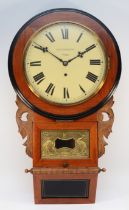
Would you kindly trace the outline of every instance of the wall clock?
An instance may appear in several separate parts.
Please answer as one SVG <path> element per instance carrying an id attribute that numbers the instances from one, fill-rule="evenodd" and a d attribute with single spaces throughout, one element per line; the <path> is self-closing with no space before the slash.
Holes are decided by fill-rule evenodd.
<path id="1" fill-rule="evenodd" d="M 121 61 L 119 49 L 116 40 L 104 24 L 94 17 L 82 11 L 74 9 L 54 9 L 42 13 L 29 20 L 19 31 L 16 35 L 12 43 L 9 54 L 9 73 L 12 84 L 16 92 L 18 109 L 17 114 L 17 121 L 22 138 L 27 137 L 25 144 L 27 154 L 33 158 L 33 168 L 25 171 L 33 173 L 35 203 L 91 203 L 95 202 L 95 198 L 97 178 L 99 172 L 105 170 L 98 167 L 98 159 L 104 152 L 104 147 L 106 143 L 103 136 L 108 137 L 113 123 L 113 112 L 111 108 L 113 104 L 113 100 L 112 95 L 119 81 L 121 72 Z M 105 112 L 108 116 L 108 120 L 104 121 L 103 115 Z M 22 119 L 26 112 L 28 119 Z"/>

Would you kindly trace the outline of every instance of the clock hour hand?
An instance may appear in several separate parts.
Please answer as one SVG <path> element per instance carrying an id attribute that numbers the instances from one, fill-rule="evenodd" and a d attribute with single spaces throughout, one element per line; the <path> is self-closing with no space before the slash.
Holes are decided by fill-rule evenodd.
<path id="1" fill-rule="evenodd" d="M 55 55 L 47 49 L 47 52 L 57 59 L 58 60 L 63 63 L 63 60 L 59 58 L 59 57 Z"/>
<path id="2" fill-rule="evenodd" d="M 65 61 L 62 60 L 62 59 L 55 55 L 51 52 L 49 51 L 47 47 L 43 47 L 40 45 L 34 42 L 36 45 L 34 45 L 34 47 L 40 50 L 45 53 L 46 52 L 50 54 L 58 60 L 63 63 L 64 66 L 65 62 Z"/>

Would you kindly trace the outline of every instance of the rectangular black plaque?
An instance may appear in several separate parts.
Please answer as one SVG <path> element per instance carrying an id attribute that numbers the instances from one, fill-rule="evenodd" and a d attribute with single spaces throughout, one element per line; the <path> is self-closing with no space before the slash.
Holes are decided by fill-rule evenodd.
<path id="1" fill-rule="evenodd" d="M 88 198 L 89 196 L 89 186 L 90 180 L 84 179 L 86 180 L 42 180 L 41 183 L 41 195 L 42 199 L 45 198 Z"/>

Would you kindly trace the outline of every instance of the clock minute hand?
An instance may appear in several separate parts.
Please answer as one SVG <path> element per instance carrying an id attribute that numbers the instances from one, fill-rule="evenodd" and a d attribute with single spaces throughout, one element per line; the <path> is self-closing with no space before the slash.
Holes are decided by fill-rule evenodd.
<path id="1" fill-rule="evenodd" d="M 78 57 L 79 57 L 79 53 L 78 51 L 78 55 L 68 60 L 67 63 L 69 63 L 74 60 Z"/>
<path id="2" fill-rule="evenodd" d="M 80 52 L 80 56 L 78 57 L 82 57 L 81 56 L 83 57 L 84 54 L 95 48 L 97 46 L 94 44 L 92 45 L 87 48 L 82 52 Z"/>
<path id="3" fill-rule="evenodd" d="M 79 57 L 82 58 L 83 58 L 83 55 L 89 51 L 95 48 L 97 46 L 94 44 L 90 46 L 83 51 L 82 52 L 78 52 L 77 56 L 73 57 L 73 58 L 68 60 L 67 63 L 69 63 Z"/>

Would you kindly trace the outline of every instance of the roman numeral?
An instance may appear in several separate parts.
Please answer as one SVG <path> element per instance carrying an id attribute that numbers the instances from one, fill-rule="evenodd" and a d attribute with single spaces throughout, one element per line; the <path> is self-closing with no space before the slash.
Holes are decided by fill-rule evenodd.
<path id="1" fill-rule="evenodd" d="M 62 37 L 64 39 L 68 39 L 68 29 L 61 29 Z"/>
<path id="2" fill-rule="evenodd" d="M 44 91 L 48 94 L 53 95 L 55 87 L 54 84 L 50 83 L 46 90 Z"/>
<path id="3" fill-rule="evenodd" d="M 34 62 L 30 62 L 30 66 L 41 66 L 41 61 L 32 61 Z"/>
<path id="4" fill-rule="evenodd" d="M 91 47 L 86 48 L 86 52 L 87 52 L 95 48 L 97 46 L 94 44 L 90 46 Z"/>
<path id="5" fill-rule="evenodd" d="M 64 88 L 64 97 L 65 99 L 70 98 L 69 91 L 68 93 L 68 88 Z"/>
<path id="6" fill-rule="evenodd" d="M 39 84 L 45 79 L 45 74 L 44 76 L 43 72 L 38 73 L 37 75 L 33 76 L 35 83 L 36 81 L 38 85 Z"/>
<path id="7" fill-rule="evenodd" d="M 79 42 L 83 34 L 84 33 L 81 33 L 78 38 L 76 42 Z"/>
<path id="8" fill-rule="evenodd" d="M 100 59 L 92 59 L 94 60 L 90 60 L 90 65 L 100 65 L 101 63 Z"/>
<path id="9" fill-rule="evenodd" d="M 80 84 L 79 86 L 82 92 L 86 94 L 86 92 L 82 86 Z"/>
<path id="10" fill-rule="evenodd" d="M 55 40 L 52 34 L 50 33 L 52 32 L 50 32 L 46 34 L 46 37 L 52 42 L 56 41 Z"/>
<path id="11" fill-rule="evenodd" d="M 97 76 L 94 74 L 90 72 L 89 71 L 86 77 L 86 78 L 95 83 L 98 77 L 99 76 Z"/>

